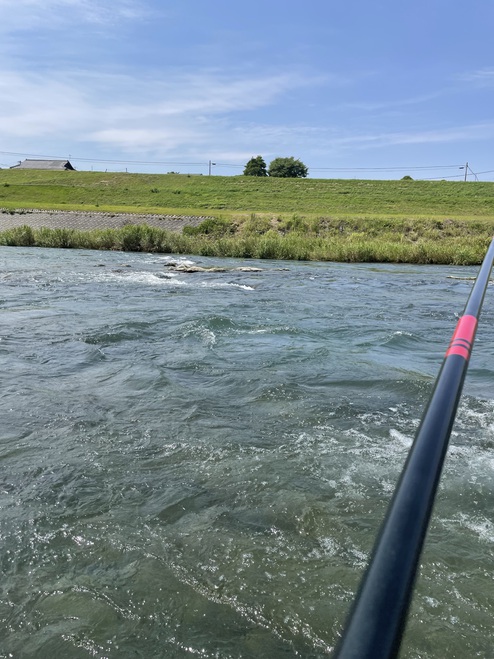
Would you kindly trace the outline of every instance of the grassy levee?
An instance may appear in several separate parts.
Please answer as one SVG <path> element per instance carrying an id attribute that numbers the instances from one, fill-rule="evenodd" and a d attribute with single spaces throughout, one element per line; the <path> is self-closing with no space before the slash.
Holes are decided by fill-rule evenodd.
<path id="1" fill-rule="evenodd" d="M 72 229 L 30 229 L 26 213 L 26 227 L 0 232 L 0 245 L 15 244 L 147 251 L 256 258 L 381 262 L 480 264 L 494 232 L 494 183 L 430 181 L 387 181 L 230 177 L 165 174 L 159 175 L 89 172 L 51 172 L 31 170 L 0 170 L 0 207 L 6 212 L 21 209 L 71 210 L 211 216 L 215 219 L 178 234 L 144 226 L 83 232 Z"/>
<path id="2" fill-rule="evenodd" d="M 232 177 L 188 175 L 159 175 L 89 172 L 58 172 L 27 170 L 0 170 L 0 207 L 11 209 L 17 208 L 99 210 L 138 213 L 220 214 L 224 217 L 234 218 L 243 213 L 297 213 L 309 216 L 390 216 L 458 218 L 494 217 L 494 182 L 392 181 L 264 178 L 238 176 Z"/>

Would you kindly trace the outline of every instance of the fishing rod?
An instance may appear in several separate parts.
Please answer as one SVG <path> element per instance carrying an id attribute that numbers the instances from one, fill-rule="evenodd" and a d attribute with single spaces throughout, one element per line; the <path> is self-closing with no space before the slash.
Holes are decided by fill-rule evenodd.
<path id="1" fill-rule="evenodd" d="M 360 585 L 339 644 L 334 655 L 334 659 L 390 659 L 398 655 L 421 553 L 447 448 L 472 350 L 479 317 L 494 261 L 494 238 L 483 261 L 462 316 L 459 320 L 447 350 L 437 379 L 400 477 L 372 553 L 370 561 Z"/>

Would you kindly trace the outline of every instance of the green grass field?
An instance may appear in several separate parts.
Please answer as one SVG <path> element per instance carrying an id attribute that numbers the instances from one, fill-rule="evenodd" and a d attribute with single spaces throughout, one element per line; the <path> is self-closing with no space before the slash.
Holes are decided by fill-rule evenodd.
<path id="1" fill-rule="evenodd" d="M 473 264 L 480 263 L 494 232 L 494 183 L 431 181 L 396 181 L 297 179 L 179 175 L 173 174 L 159 175 L 89 172 L 51 172 L 31 170 L 0 170 L 0 207 L 6 212 L 15 209 L 51 209 L 189 215 L 205 215 L 215 218 L 198 229 L 185 230 L 182 236 L 171 236 L 165 232 L 144 227 L 84 233 L 65 229 L 32 231 L 27 227 L 0 233 L 0 244 L 9 245 L 21 244 L 104 249 L 126 249 L 238 257 L 356 261 Z"/>
<path id="2" fill-rule="evenodd" d="M 159 175 L 89 172 L 56 172 L 29 170 L 0 170 L 0 207 L 89 210 L 218 215 L 231 218 L 253 213 L 286 214 L 332 217 L 367 216 L 455 218 L 494 218 L 494 183 L 430 181 L 391 181 L 263 178 L 238 176 L 232 177 L 165 174 Z"/>

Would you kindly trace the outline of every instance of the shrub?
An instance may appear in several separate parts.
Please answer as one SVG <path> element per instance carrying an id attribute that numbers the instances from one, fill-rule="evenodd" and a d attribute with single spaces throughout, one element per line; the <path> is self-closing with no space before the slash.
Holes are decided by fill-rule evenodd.
<path id="1" fill-rule="evenodd" d="M 269 231 L 271 227 L 271 223 L 269 219 L 265 217 L 260 217 L 254 214 L 252 214 L 250 218 L 243 223 L 242 228 L 242 232 L 246 234 L 255 234 L 260 235 L 264 234 Z"/>
<path id="2" fill-rule="evenodd" d="M 142 251 L 142 240 L 144 227 L 140 225 L 127 225 L 120 231 L 121 249 L 124 251 Z"/>
<path id="3" fill-rule="evenodd" d="M 291 178 L 305 178 L 308 174 L 308 168 L 299 160 L 292 157 L 288 157 L 286 158 L 276 158 L 270 163 L 268 173 L 270 177 Z"/>
<path id="4" fill-rule="evenodd" d="M 42 228 L 35 232 L 35 244 L 42 247 L 61 248 L 70 248 L 79 247 L 77 240 L 77 233 L 75 229 L 58 228 L 54 229 Z"/>
<path id="5" fill-rule="evenodd" d="M 6 231 L 1 234 L 1 244 L 8 246 L 33 246 L 35 242 L 34 234 L 32 228 L 24 225 L 24 226 L 14 228 Z"/>
<path id="6" fill-rule="evenodd" d="M 219 237 L 235 233 L 236 229 L 235 225 L 229 220 L 218 218 L 208 218 L 196 227 L 184 227 L 183 232 L 184 235 L 209 235 L 213 237 Z"/>
<path id="7" fill-rule="evenodd" d="M 310 223 L 304 218 L 297 215 L 293 215 L 292 218 L 287 219 L 282 221 L 279 226 L 279 230 L 283 232 L 291 232 L 306 233 L 310 231 L 312 227 Z"/>

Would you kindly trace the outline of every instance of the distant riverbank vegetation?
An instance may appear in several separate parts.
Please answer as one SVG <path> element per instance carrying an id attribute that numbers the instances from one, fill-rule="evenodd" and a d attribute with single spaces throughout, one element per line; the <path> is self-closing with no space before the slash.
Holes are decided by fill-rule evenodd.
<path id="1" fill-rule="evenodd" d="M 0 246 L 29 246 L 151 252 L 239 258 L 333 261 L 475 265 L 480 263 L 490 242 L 494 223 L 490 221 L 451 221 L 362 219 L 358 220 L 312 220 L 299 216 L 283 219 L 271 219 L 253 214 L 249 219 L 239 222 L 223 219 L 206 220 L 197 227 L 187 227 L 180 233 L 143 225 L 130 225 L 117 229 L 102 229 L 86 231 L 67 228 L 47 229 L 33 229 L 27 225 L 0 232 Z"/>
<path id="2" fill-rule="evenodd" d="M 142 225 L 84 232 L 62 227 L 55 229 L 31 229 L 27 212 L 25 226 L 0 233 L 0 244 L 143 251 L 225 257 L 376 262 L 459 264 L 480 264 L 494 232 L 494 182 L 396 181 L 342 180 L 244 176 L 229 177 L 170 174 L 157 175 L 91 172 L 57 172 L 30 170 L 0 170 L 0 206 L 7 212 L 22 209 L 76 210 L 90 212 L 210 216 L 198 227 L 187 227 L 182 234 Z"/>

